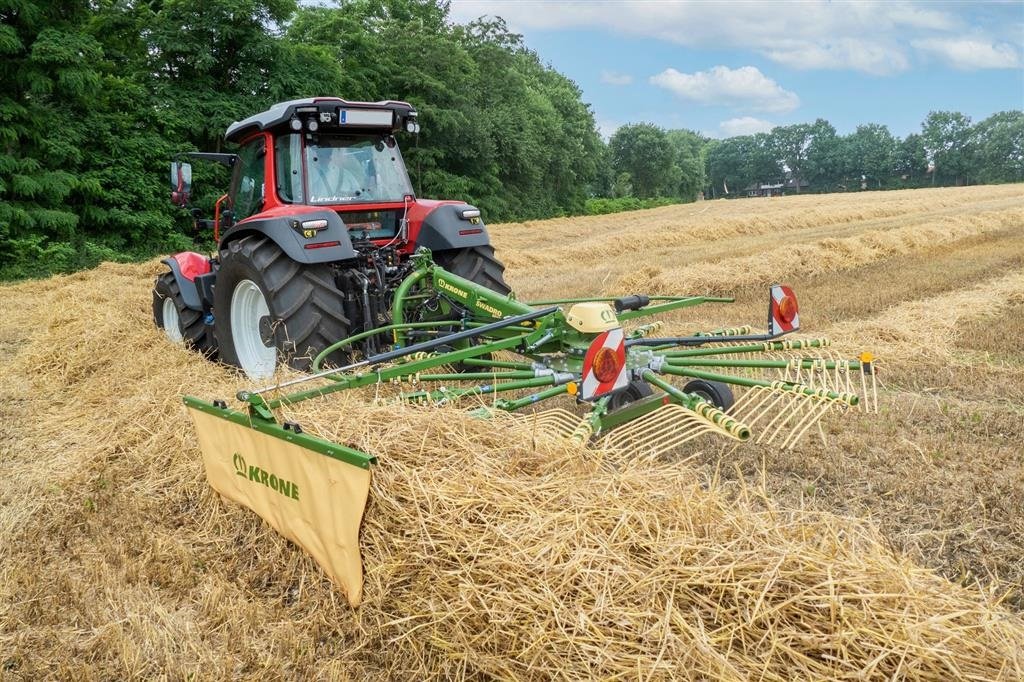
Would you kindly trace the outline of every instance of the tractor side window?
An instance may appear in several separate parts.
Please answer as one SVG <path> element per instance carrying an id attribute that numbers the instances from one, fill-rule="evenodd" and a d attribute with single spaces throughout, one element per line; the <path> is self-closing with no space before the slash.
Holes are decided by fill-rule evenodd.
<path id="1" fill-rule="evenodd" d="M 263 140 L 259 139 L 240 149 L 234 196 L 233 207 L 235 220 L 241 220 L 250 216 L 259 211 L 264 201 L 264 189 L 265 175 L 264 168 L 265 144 Z"/>
<path id="2" fill-rule="evenodd" d="M 278 194 L 281 200 L 288 203 L 303 203 L 303 193 L 301 165 L 301 135 L 297 134 L 280 135 L 275 141 L 274 151 Z"/>

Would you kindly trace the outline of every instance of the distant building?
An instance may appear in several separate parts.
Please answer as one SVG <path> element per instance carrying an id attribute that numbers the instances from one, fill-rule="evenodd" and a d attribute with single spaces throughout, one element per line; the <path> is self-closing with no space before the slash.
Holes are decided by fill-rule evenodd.
<path id="1" fill-rule="evenodd" d="M 786 172 L 785 179 L 780 182 L 768 183 L 754 183 L 744 188 L 744 196 L 751 197 L 764 197 L 781 196 L 785 194 L 792 194 L 798 192 L 798 181 L 793 177 L 791 172 Z M 810 185 L 808 181 L 800 179 L 799 184 L 799 192 L 805 192 Z"/>

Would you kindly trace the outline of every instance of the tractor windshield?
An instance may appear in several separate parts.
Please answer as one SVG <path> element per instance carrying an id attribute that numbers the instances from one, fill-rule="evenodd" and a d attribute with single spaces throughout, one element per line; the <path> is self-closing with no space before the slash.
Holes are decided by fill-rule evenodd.
<path id="1" fill-rule="evenodd" d="M 394 140 L 334 135 L 307 135 L 304 146 L 300 135 L 286 135 L 278 139 L 277 163 L 278 189 L 282 200 L 294 203 L 305 203 L 317 205 L 401 201 L 413 191 L 400 151 Z M 305 163 L 305 188 L 301 185 L 303 155 Z M 308 194 L 308 201 L 303 201 L 303 188 Z"/>

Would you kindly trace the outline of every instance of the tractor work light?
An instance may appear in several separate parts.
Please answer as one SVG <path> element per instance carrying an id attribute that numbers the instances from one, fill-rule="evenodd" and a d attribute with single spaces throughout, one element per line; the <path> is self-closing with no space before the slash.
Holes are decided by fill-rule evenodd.
<path id="1" fill-rule="evenodd" d="M 316 119 L 310 118 L 307 122 L 307 129 L 309 132 L 314 133 L 318 130 L 319 124 Z"/>
<path id="2" fill-rule="evenodd" d="M 460 212 L 460 217 L 464 220 L 469 220 L 475 218 L 479 218 L 481 215 L 481 211 L 478 209 L 465 209 Z"/>
<path id="3" fill-rule="evenodd" d="M 290 118 L 290 126 L 292 130 L 297 132 L 302 129 L 302 122 L 296 117 Z"/>
<path id="4" fill-rule="evenodd" d="M 310 230 L 308 229 L 319 230 L 326 229 L 328 226 L 328 221 L 325 219 L 316 219 L 314 220 L 301 221 L 301 226 L 303 230 Z"/>

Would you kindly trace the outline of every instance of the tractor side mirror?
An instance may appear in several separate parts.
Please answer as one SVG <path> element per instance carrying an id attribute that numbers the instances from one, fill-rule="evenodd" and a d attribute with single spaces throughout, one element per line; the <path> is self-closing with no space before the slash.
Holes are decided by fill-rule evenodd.
<path id="1" fill-rule="evenodd" d="M 192 177 L 191 164 L 178 161 L 171 162 L 171 202 L 176 206 L 183 207 L 187 205 L 190 197 Z"/>

